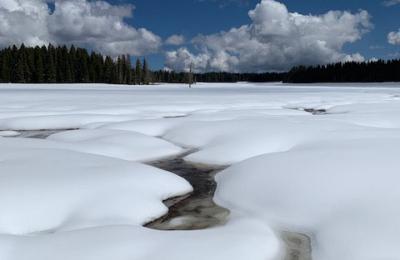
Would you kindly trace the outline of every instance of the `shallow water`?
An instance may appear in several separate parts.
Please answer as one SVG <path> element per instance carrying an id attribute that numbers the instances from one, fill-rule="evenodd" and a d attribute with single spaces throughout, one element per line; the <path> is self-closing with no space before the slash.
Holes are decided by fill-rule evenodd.
<path id="1" fill-rule="evenodd" d="M 288 231 L 283 231 L 285 232 L 281 232 L 281 238 L 286 245 L 286 254 L 284 260 L 311 260 L 312 258 L 312 254 L 311 241 L 310 237 L 306 235 L 301 233 L 297 233 Z"/>
<path id="2" fill-rule="evenodd" d="M 175 198 L 164 202 L 170 209 L 167 215 L 157 220 L 146 225 L 147 227 L 160 230 L 189 230 L 204 229 L 225 223 L 226 219 L 229 214 L 228 210 L 216 204 L 213 200 L 213 198 L 217 185 L 214 178 L 216 173 L 223 169 L 223 167 L 219 168 L 195 165 L 184 161 L 184 157 L 192 152 L 192 151 L 176 158 L 154 162 L 149 164 L 156 167 L 176 174 L 186 179 L 193 187 L 194 191 L 190 194 L 181 198 Z"/>

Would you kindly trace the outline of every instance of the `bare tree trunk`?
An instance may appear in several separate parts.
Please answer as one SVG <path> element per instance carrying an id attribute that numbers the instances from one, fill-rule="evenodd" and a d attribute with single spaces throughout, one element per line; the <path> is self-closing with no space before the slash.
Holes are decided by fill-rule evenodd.
<path id="1" fill-rule="evenodd" d="M 191 88 L 193 83 L 193 77 L 194 79 L 193 74 L 193 62 L 192 64 L 191 62 L 189 71 L 188 80 L 189 88 Z"/>

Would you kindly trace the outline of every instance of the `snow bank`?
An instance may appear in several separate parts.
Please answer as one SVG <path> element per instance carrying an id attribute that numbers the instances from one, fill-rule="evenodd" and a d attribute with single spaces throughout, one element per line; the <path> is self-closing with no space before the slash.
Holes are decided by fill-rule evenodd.
<path id="1" fill-rule="evenodd" d="M 11 234 L 24 234 L 37 232 L 66 230 L 88 227 L 111 225 L 139 225 L 161 216 L 166 213 L 167 209 L 162 201 L 167 198 L 191 192 L 191 186 L 184 180 L 167 172 L 137 163 L 63 150 L 49 149 L 27 148 L 27 145 L 18 147 L 19 142 L 15 142 L 15 149 L 11 148 L 9 140 L 3 147 L 3 141 L 0 137 L 0 206 L 1 210 L 0 221 L 0 233 Z"/>
<path id="2" fill-rule="evenodd" d="M 140 133 L 151 136 L 162 136 L 167 130 L 180 124 L 184 122 L 181 118 L 171 118 L 167 119 L 157 119 L 139 120 L 127 121 L 123 122 L 115 123 L 104 124 L 99 126 L 95 126 L 94 128 L 107 129 L 113 129 L 118 130 L 131 131 Z"/>
<path id="3" fill-rule="evenodd" d="M 20 133 L 16 131 L 0 131 L 0 137 L 15 137 L 20 135 Z"/>
<path id="4" fill-rule="evenodd" d="M 183 152 L 183 149 L 166 141 L 134 132 L 123 131 L 119 130 L 97 129 L 90 130 L 83 130 L 67 131 L 52 135 L 47 139 L 68 145 L 64 148 L 77 151 L 129 160 L 142 161 L 148 161 L 176 155 Z"/>
<path id="5" fill-rule="evenodd" d="M 400 138 L 375 138 L 371 137 L 357 140 L 333 141 L 320 141 L 285 152 L 260 156 L 238 164 L 217 175 L 218 187 L 216 198 L 219 203 L 237 212 L 258 218 L 279 229 L 290 229 L 308 233 L 314 238 L 313 249 L 315 259 L 373 260 L 384 259 L 396 259 L 400 254 L 397 231 L 400 230 L 400 222 L 397 217 L 400 213 L 398 185 L 400 178 L 398 172 L 400 165 L 398 158 L 400 150 Z"/>
<path id="6" fill-rule="evenodd" d="M 11 249 L 7 250 L 0 246 L 0 253 L 1 259 L 14 260 L 86 260 L 90 259 L 101 260 L 162 260 L 166 259 L 183 260 L 202 260 L 206 259 L 213 260 L 246 260 L 250 259 L 259 260 L 278 260 L 282 249 L 280 242 L 268 226 L 260 225 L 257 221 L 241 220 L 234 221 L 229 225 L 208 230 L 184 232 L 168 232 L 156 231 L 134 226 L 114 226 L 86 229 L 69 232 L 61 232 L 53 234 L 46 234 L 34 237 L 6 236 L 0 235 L 0 243 L 9 242 Z"/>
<path id="7" fill-rule="evenodd" d="M 336 119 L 344 121 L 363 126 L 379 128 L 386 128 L 391 129 L 400 128 L 400 119 L 399 114 L 400 108 L 400 104 L 399 100 L 395 99 L 396 100 L 390 100 L 383 102 L 372 104 L 356 104 L 348 105 L 336 106 L 330 109 L 329 112 L 337 114 L 331 118 Z"/>
<path id="8" fill-rule="evenodd" d="M 70 114 L 68 115 L 58 115 L 36 116 L 23 117 L 13 118 L 9 118 L 0 120 L 0 129 L 8 130 L 12 129 L 17 130 L 32 130 L 55 129 L 74 129 L 81 128 L 88 124 L 102 122 L 125 121 L 133 118 L 132 117 L 126 116 L 116 115 L 112 116 L 108 115 L 76 115 Z"/>
<path id="9" fill-rule="evenodd" d="M 247 119 L 227 120 L 212 122 L 188 122 L 179 125 L 166 132 L 165 139 L 186 147 L 190 147 L 201 148 L 198 152 L 191 154 L 184 159 L 191 162 L 204 164 L 223 165 L 229 165 L 261 154 L 272 153 L 287 151 L 297 146 L 317 140 L 335 138 L 340 140 L 344 138 L 352 138 L 368 134 L 372 130 L 367 128 L 343 122 L 333 120 L 323 117 L 300 116 L 292 117 L 288 116 L 278 117 L 264 117 L 266 116 L 255 119 Z M 375 132 L 370 135 L 383 135 L 389 133 Z"/>

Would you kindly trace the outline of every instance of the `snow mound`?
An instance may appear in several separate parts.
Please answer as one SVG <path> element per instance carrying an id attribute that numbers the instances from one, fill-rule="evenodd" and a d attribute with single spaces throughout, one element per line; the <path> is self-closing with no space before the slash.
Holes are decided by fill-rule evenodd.
<path id="1" fill-rule="evenodd" d="M 20 135 L 20 133 L 16 131 L 0 131 L 0 137 L 15 137 Z"/>
<path id="2" fill-rule="evenodd" d="M 398 188 L 400 163 L 398 157 L 400 150 L 400 138 L 372 138 L 351 140 L 317 141 L 285 152 L 265 155 L 250 159 L 229 168 L 217 176 L 218 188 L 216 195 L 218 203 L 235 211 L 260 219 L 279 229 L 290 229 L 308 233 L 313 239 L 313 250 L 315 259 L 371 260 L 390 259 L 396 259 L 400 254 L 398 235 L 397 231 L 400 230 L 400 222 L 397 217 L 400 213 L 400 195 Z"/>
<path id="3" fill-rule="evenodd" d="M 66 131 L 52 135 L 47 139 L 68 145 L 65 148 L 77 151 L 129 160 L 142 161 L 148 161 L 176 155 L 183 152 L 183 149 L 168 142 L 160 139 L 133 132 L 117 130 L 101 129 L 93 129 L 89 130 L 80 130 Z"/>
<path id="4" fill-rule="evenodd" d="M 191 154 L 185 158 L 185 160 L 196 163 L 218 165 L 228 165 L 242 161 L 263 154 L 287 151 L 299 145 L 321 139 L 327 139 L 334 138 L 341 139 L 345 136 L 352 135 L 362 135 L 369 129 L 344 122 L 309 116 L 301 116 L 265 117 L 266 116 L 253 119 L 247 119 L 227 120 L 211 122 L 188 122 L 179 125 L 167 131 L 163 138 L 174 143 L 187 147 L 199 148 L 198 152 Z"/>
<path id="5" fill-rule="evenodd" d="M 168 198 L 188 193 L 192 190 L 191 186 L 184 180 L 170 173 L 137 163 L 64 150 L 50 149 L 27 148 L 27 145 L 18 147 L 18 141 L 14 149 L 9 146 L 2 146 L 3 139 L 0 137 L 0 206 L 1 210 L 0 221 L 0 233 L 11 234 L 23 234 L 76 229 L 80 228 L 113 225 L 141 225 L 165 214 L 168 210 L 162 202 Z"/>
<path id="6" fill-rule="evenodd" d="M 232 260 L 276 260 L 280 259 L 282 246 L 271 229 L 267 226 L 260 226 L 258 221 L 238 220 L 229 225 L 208 230 L 184 232 L 165 232 L 150 230 L 142 227 L 132 226 L 111 226 L 86 229 L 69 232 L 61 232 L 53 234 L 45 234 L 35 237 L 8 236 L 0 234 L 0 255 L 1 259 L 14 260 L 72 260 L 111 260 L 162 260 L 166 259 L 183 260 L 191 259 L 196 260 Z"/>
<path id="7" fill-rule="evenodd" d="M 11 118 L 0 119 L 0 129 L 9 130 L 11 129 L 16 130 L 32 130 L 55 129 L 74 129 L 81 128 L 88 124 L 102 122 L 119 122 L 128 120 L 133 118 L 129 116 L 117 115 L 86 114 L 57 114 L 55 115 L 50 115 L 26 116 Z"/>
<path id="8" fill-rule="evenodd" d="M 177 118 L 172 118 L 168 119 L 137 120 L 120 122 L 115 123 L 103 124 L 98 128 L 105 129 L 111 129 L 128 131 L 132 131 L 140 133 L 151 136 L 161 136 L 169 129 L 181 123 L 183 119 Z"/>
<path id="9" fill-rule="evenodd" d="M 353 124 L 370 127 L 392 129 L 396 129 L 400 128 L 400 119 L 399 115 L 400 107 L 400 103 L 396 100 L 389 100 L 384 102 L 371 104 L 354 104 L 348 105 L 336 106 L 330 109 L 329 112 L 338 114 L 333 116 L 332 115 L 332 119 L 336 119 L 352 123 Z"/>

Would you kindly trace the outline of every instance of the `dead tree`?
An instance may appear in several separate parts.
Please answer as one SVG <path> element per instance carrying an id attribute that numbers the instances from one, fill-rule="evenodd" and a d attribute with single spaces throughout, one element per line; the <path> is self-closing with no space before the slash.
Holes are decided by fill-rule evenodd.
<path id="1" fill-rule="evenodd" d="M 193 69 L 193 63 L 191 63 L 190 66 L 188 76 L 188 80 L 189 88 L 191 88 L 194 82 Z"/>

